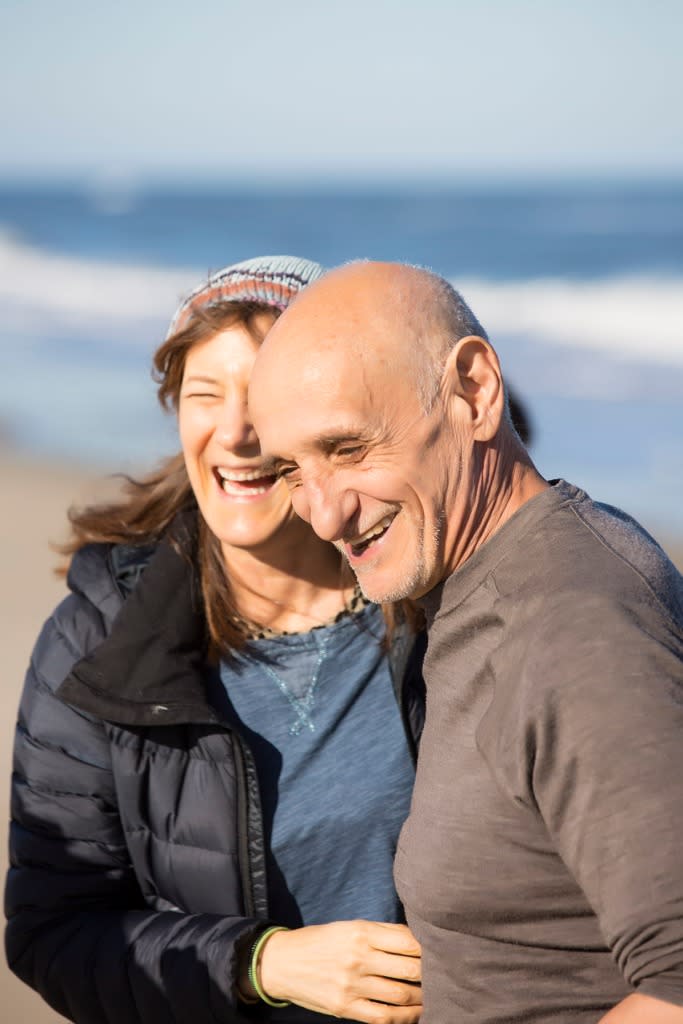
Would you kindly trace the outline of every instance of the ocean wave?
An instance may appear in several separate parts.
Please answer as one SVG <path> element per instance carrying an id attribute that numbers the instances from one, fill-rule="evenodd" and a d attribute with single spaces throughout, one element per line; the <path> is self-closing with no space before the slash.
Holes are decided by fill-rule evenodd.
<path id="1" fill-rule="evenodd" d="M 548 278 L 499 283 L 476 280 L 454 282 L 485 327 L 494 345 L 497 335 L 515 335 L 546 344 L 597 350 L 622 360 L 683 366 L 683 278 L 641 275 L 606 278 L 583 281 Z"/>
<path id="2" fill-rule="evenodd" d="M 201 277 L 201 271 L 189 269 L 173 269 L 69 257 L 30 246 L 6 233 L 0 232 L 0 307 L 3 317 L 3 334 L 8 327 L 26 330 L 50 327 L 54 330 L 83 329 L 99 334 L 131 325 L 140 326 L 169 322 L 176 305 Z"/>
<path id="3" fill-rule="evenodd" d="M 477 314 L 495 344 L 496 337 L 522 337 L 541 344 L 598 350 L 617 359 L 683 367 L 683 278 L 640 275 L 576 281 L 550 277 L 518 281 L 463 279 L 454 282 Z M 0 231 L 0 336 L 8 337 L 11 332 L 57 334 L 70 330 L 85 331 L 92 337 L 128 339 L 132 343 L 150 343 L 168 323 L 177 304 L 207 271 L 108 262 L 66 256 L 33 247 Z"/>

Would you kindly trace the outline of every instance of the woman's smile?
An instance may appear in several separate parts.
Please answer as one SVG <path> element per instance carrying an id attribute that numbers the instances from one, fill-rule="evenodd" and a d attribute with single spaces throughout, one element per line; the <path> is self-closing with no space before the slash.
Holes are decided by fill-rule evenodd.
<path id="1" fill-rule="evenodd" d="M 214 472 L 219 488 L 229 498 L 241 501 L 254 501 L 270 493 L 279 481 L 275 474 L 268 474 L 264 471 L 267 467 L 252 469 L 235 469 L 218 466 Z"/>

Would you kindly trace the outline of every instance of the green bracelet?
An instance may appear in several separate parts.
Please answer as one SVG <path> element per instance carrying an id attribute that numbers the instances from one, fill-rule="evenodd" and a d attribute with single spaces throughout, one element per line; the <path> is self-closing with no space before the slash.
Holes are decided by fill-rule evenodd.
<path id="1" fill-rule="evenodd" d="M 253 946 L 251 952 L 248 970 L 248 977 L 251 984 L 258 997 L 269 1006 L 279 1008 L 291 1005 L 289 1001 L 276 1001 L 271 999 L 262 989 L 258 976 L 258 970 L 260 957 L 263 947 L 270 936 L 276 932 L 290 930 L 282 926 L 274 926 L 269 928 L 258 937 Z"/>

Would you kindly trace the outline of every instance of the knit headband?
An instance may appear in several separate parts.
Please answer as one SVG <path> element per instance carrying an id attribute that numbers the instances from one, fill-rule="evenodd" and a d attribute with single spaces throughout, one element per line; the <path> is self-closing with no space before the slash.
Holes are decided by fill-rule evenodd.
<path id="1" fill-rule="evenodd" d="M 250 259 L 228 266 L 212 274 L 206 282 L 199 286 L 185 298 L 178 308 L 171 322 L 167 336 L 171 336 L 185 327 L 195 310 L 210 307 L 222 302 L 255 301 L 283 311 L 300 290 L 324 274 L 324 268 L 318 264 L 301 258 L 289 256 L 267 256 Z"/>

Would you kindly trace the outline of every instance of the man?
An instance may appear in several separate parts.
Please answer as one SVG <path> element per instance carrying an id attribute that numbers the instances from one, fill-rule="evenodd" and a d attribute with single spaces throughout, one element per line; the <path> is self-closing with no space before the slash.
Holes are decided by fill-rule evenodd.
<path id="1" fill-rule="evenodd" d="M 334 271 L 306 290 L 274 325 L 256 361 L 249 403 L 261 442 L 289 482 L 294 509 L 344 552 L 368 598 L 379 601 L 412 596 L 423 600 L 430 632 L 425 672 L 428 691 L 427 715 L 411 812 L 401 835 L 395 873 L 409 922 L 423 949 L 424 1024 L 570 1021 L 609 1024 L 681 1024 L 683 1017 L 683 593 L 682 579 L 653 540 L 632 520 L 562 481 L 549 484 L 539 475 L 510 423 L 498 358 L 473 314 L 446 282 L 427 272 L 399 265 L 365 263 Z"/>

